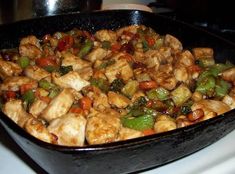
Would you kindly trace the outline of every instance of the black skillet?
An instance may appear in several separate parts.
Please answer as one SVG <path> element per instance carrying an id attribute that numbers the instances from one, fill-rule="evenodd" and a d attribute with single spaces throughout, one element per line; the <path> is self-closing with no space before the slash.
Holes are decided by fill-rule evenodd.
<path id="1" fill-rule="evenodd" d="M 189 155 L 213 143 L 232 131 L 235 127 L 235 111 L 233 110 L 225 114 L 203 122 L 194 125 L 168 132 L 130 140 L 102 145 L 96 145 L 84 147 L 67 147 L 54 145 L 45 143 L 31 136 L 19 127 L 4 114 L 0 113 L 0 122 L 6 130 L 19 146 L 40 166 L 46 171 L 51 174 L 64 174 L 83 173 L 87 174 L 96 173 L 129 173 L 159 166 Z M 176 21 L 150 13 L 130 10 L 131 11 L 105 11 L 83 14 L 77 14 L 77 13 L 58 16 L 34 19 L 6 25 L 0 27 L 0 49 L 7 48 L 16 47 L 21 37 L 31 34 L 40 37 L 47 33 L 53 33 L 57 31 L 65 31 L 77 27 L 93 32 L 103 28 L 114 29 L 133 24 L 143 24 L 151 27 L 161 34 L 169 33 L 176 36 L 182 41 L 184 48 L 201 47 L 212 47 L 215 52 L 215 57 L 217 61 L 222 62 L 229 60 L 234 63 L 235 51 L 235 45 L 211 34 L 181 22 Z"/>

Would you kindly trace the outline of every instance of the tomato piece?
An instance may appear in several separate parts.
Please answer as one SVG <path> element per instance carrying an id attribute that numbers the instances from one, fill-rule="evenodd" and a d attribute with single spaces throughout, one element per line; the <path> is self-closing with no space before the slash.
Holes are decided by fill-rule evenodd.
<path id="1" fill-rule="evenodd" d="M 150 81 L 145 81 L 139 82 L 139 88 L 143 90 L 149 90 L 157 87 L 158 86 L 156 82 L 152 80 Z"/>
<path id="2" fill-rule="evenodd" d="M 15 99 L 16 97 L 16 92 L 12 91 L 6 91 L 5 95 L 7 100 L 11 99 Z"/>
<path id="3" fill-rule="evenodd" d="M 92 105 L 92 100 L 88 97 L 84 97 L 80 99 L 80 107 L 84 110 L 90 110 L 90 109 Z"/>
<path id="4" fill-rule="evenodd" d="M 83 112 L 83 110 L 81 108 L 77 107 L 72 107 L 70 110 L 70 112 L 74 113 L 78 113 L 78 114 Z"/>
<path id="5" fill-rule="evenodd" d="M 57 47 L 57 48 L 59 51 L 63 51 L 68 49 L 72 47 L 74 42 L 74 40 L 72 36 L 68 35 L 65 36 L 59 40 Z"/>
<path id="6" fill-rule="evenodd" d="M 21 94 L 23 94 L 29 90 L 31 90 L 33 88 L 32 85 L 33 84 L 24 84 L 20 86 L 20 90 Z"/>
<path id="7" fill-rule="evenodd" d="M 198 65 L 192 65 L 188 67 L 191 72 L 201 72 L 202 70 L 202 68 Z"/>
<path id="8" fill-rule="evenodd" d="M 143 134 L 146 136 L 150 135 L 155 134 L 155 131 L 152 129 L 147 129 L 143 131 Z"/>
<path id="9" fill-rule="evenodd" d="M 146 105 L 147 108 L 151 108 L 153 106 L 154 102 L 153 100 L 149 100 Z"/>
<path id="10" fill-rule="evenodd" d="M 150 45 L 150 47 L 154 46 L 155 42 L 155 41 L 152 37 L 146 36 L 145 39 L 147 42 L 149 47 Z"/>
<path id="11" fill-rule="evenodd" d="M 111 46 L 111 51 L 116 52 L 120 50 L 121 49 L 121 45 L 118 43 L 116 43 Z"/>
<path id="12" fill-rule="evenodd" d="M 56 66 L 56 62 L 54 58 L 50 56 L 49 57 L 41 58 L 36 59 L 35 61 L 36 65 L 43 68 L 43 67 L 50 66 Z"/>

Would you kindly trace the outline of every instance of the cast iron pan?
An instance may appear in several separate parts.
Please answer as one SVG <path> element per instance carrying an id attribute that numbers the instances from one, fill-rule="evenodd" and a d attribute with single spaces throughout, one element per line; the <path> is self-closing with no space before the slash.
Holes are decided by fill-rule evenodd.
<path id="1" fill-rule="evenodd" d="M 233 110 L 225 114 L 203 122 L 194 125 L 163 133 L 130 140 L 102 145 L 96 145 L 84 147 L 70 147 L 58 146 L 42 142 L 28 134 L 2 113 L 0 115 L 0 121 L 10 135 L 21 148 L 40 166 L 46 171 L 51 174 L 72 174 L 78 173 L 82 174 L 103 173 L 101 174 L 109 173 L 116 174 L 133 172 L 159 166 L 189 155 L 213 143 L 232 131 L 235 127 L 235 111 Z M 103 28 L 114 29 L 133 24 L 143 24 L 151 27 L 161 34 L 169 33 L 179 38 L 182 42 L 185 48 L 199 47 L 212 47 L 216 53 L 215 57 L 217 61 L 222 62 L 226 59 L 234 63 L 235 51 L 235 45 L 211 34 L 181 22 L 175 21 L 168 18 L 145 12 L 144 11 L 108 11 L 79 14 L 70 14 L 36 19 L 5 25 L 0 27 L 0 49 L 7 48 L 16 47 L 21 37 L 31 34 L 33 34 L 39 37 L 47 33 L 52 33 L 58 31 L 65 31 L 77 27 L 93 32 Z"/>

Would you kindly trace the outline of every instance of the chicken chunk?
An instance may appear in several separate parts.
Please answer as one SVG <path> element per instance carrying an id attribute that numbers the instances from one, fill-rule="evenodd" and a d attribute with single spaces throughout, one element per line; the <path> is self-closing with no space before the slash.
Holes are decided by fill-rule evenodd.
<path id="1" fill-rule="evenodd" d="M 165 115 L 160 115 L 156 120 L 155 124 L 154 125 L 154 131 L 157 133 L 165 132 L 168 131 L 173 130 L 177 128 L 175 120 L 170 117 L 171 116 Z"/>
<path id="2" fill-rule="evenodd" d="M 125 81 L 129 80 L 132 76 L 133 78 L 133 71 L 126 59 L 118 59 L 112 66 L 108 66 L 106 69 L 105 74 L 108 79 L 110 83 L 115 79 L 118 78 L 115 76 L 119 75 L 121 79 L 122 78 Z"/>
<path id="3" fill-rule="evenodd" d="M 222 78 L 227 81 L 232 82 L 235 86 L 235 67 L 234 67 L 232 68 L 231 68 L 227 70 L 225 70 L 225 71 L 221 73 Z"/>
<path id="4" fill-rule="evenodd" d="M 186 83 L 189 81 L 190 77 L 190 75 L 187 70 L 186 67 L 182 66 L 179 66 L 175 68 L 174 71 L 174 75 L 177 81 L 180 81 Z"/>
<path id="5" fill-rule="evenodd" d="M 132 129 L 124 127 L 122 127 L 119 132 L 119 134 L 117 140 L 118 141 L 131 139 L 141 137 L 145 135 L 140 131 L 139 131 Z"/>
<path id="6" fill-rule="evenodd" d="M 50 76 L 50 73 L 43 69 L 37 66 L 28 66 L 24 71 L 25 75 L 30 78 L 35 80 L 40 81 L 42 79 Z"/>
<path id="7" fill-rule="evenodd" d="M 8 61 L 5 61 L 1 59 L 0 60 L 0 77 L 3 79 L 7 78 L 5 77 L 14 76 L 18 76 L 20 73 L 21 75 L 22 69 L 18 64 Z"/>
<path id="8" fill-rule="evenodd" d="M 231 109 L 235 109 L 235 96 L 231 96 L 228 95 L 224 96 L 224 97 L 222 101 L 225 103 L 229 106 L 230 106 Z"/>
<path id="9" fill-rule="evenodd" d="M 91 63 L 87 61 L 81 59 L 73 54 L 69 52 L 63 52 L 62 55 L 63 59 L 62 62 L 62 66 L 72 66 L 73 70 L 73 71 L 77 71 L 87 67 L 91 67 Z"/>
<path id="10" fill-rule="evenodd" d="M 95 37 L 100 41 L 102 42 L 103 41 L 109 41 L 113 43 L 114 42 L 118 39 L 117 38 L 116 32 L 112 31 L 113 30 L 109 30 L 103 29 L 105 30 L 100 30 L 95 33 Z"/>
<path id="11" fill-rule="evenodd" d="M 28 118 L 27 122 L 26 122 L 24 127 L 27 132 L 36 138 L 37 138 L 45 142 L 56 144 L 57 144 L 57 137 L 49 132 L 44 124 L 37 119 L 33 117 L 29 119 Z"/>
<path id="12" fill-rule="evenodd" d="M 149 50 L 146 52 L 145 53 L 146 60 L 145 58 L 144 62 L 147 66 L 148 68 L 152 68 L 154 67 L 156 71 L 157 71 L 159 67 L 161 62 L 162 56 L 159 52 L 160 51 L 154 50 Z"/>
<path id="13" fill-rule="evenodd" d="M 7 102 L 6 101 L 5 105 L 4 105 L 2 110 L 4 114 L 5 114 L 12 120 L 20 126 L 23 127 L 26 121 L 32 117 L 32 116 L 25 111 L 23 107 L 22 102 L 21 100 L 11 100 Z"/>
<path id="14" fill-rule="evenodd" d="M 177 56 L 176 65 L 177 66 L 182 66 L 189 67 L 193 65 L 194 65 L 195 60 L 193 55 L 192 54 L 189 50 L 186 50 L 182 52 Z"/>
<path id="15" fill-rule="evenodd" d="M 195 103 L 191 106 L 191 110 L 193 111 L 197 109 L 202 109 L 204 112 L 205 117 L 207 115 L 206 113 L 214 112 L 218 115 L 222 114 L 230 110 L 230 109 L 229 105 L 228 105 L 221 101 L 213 100 L 201 100 Z"/>
<path id="16" fill-rule="evenodd" d="M 46 120 L 49 121 L 51 121 L 53 119 L 58 118 L 67 113 L 72 105 L 74 101 L 73 90 L 74 89 L 66 88 L 61 92 L 61 93 L 54 98 L 44 110 L 40 116 L 41 117 Z"/>
<path id="17" fill-rule="evenodd" d="M 119 108 L 126 108 L 131 102 L 128 98 L 120 94 L 118 94 L 114 92 L 110 91 L 109 93 L 108 91 L 108 98 L 109 104 L 113 105 Z"/>
<path id="18" fill-rule="evenodd" d="M 166 34 L 164 42 L 165 45 L 170 47 L 175 53 L 182 51 L 183 49 L 182 43 L 175 37 L 169 34 Z"/>
<path id="19" fill-rule="evenodd" d="M 102 92 L 101 91 L 99 88 L 93 87 L 93 92 L 89 92 L 88 95 L 92 100 L 93 102 L 93 108 L 99 111 L 102 111 L 106 109 L 106 108 L 110 108 L 110 106 L 108 102 L 108 98 L 107 95 Z"/>
<path id="20" fill-rule="evenodd" d="M 86 129 L 86 139 L 87 141 L 90 145 L 95 144 L 99 144 L 113 142 L 117 139 L 120 127 L 121 127 L 121 123 L 119 118 L 119 114 L 115 111 L 111 110 L 109 110 L 105 112 L 99 112 L 95 111 L 89 115 L 88 116 L 87 124 Z"/>
<path id="21" fill-rule="evenodd" d="M 77 71 L 81 78 L 85 80 L 90 80 L 90 79 L 93 75 L 93 71 L 92 67 L 85 67 Z"/>
<path id="22" fill-rule="evenodd" d="M 69 113 L 69 114 L 64 115 L 59 118 L 52 120 L 47 128 L 49 132 L 57 136 L 58 138 L 57 142 L 58 142 L 59 145 L 74 146 L 83 146 L 84 144 L 85 138 L 85 134 L 86 120 L 83 116 L 74 114 L 73 113 Z"/>
<path id="23" fill-rule="evenodd" d="M 48 104 L 45 102 L 39 99 L 35 101 L 34 101 L 32 105 L 30 106 L 29 113 L 30 113 L 35 117 L 37 118 L 43 111 L 47 106 Z"/>
<path id="24" fill-rule="evenodd" d="M 33 45 L 39 48 L 40 48 L 40 46 L 39 39 L 38 39 L 33 35 L 29 35 L 29 36 L 22 38 L 20 42 L 20 45 L 24 45 L 29 44 Z"/>
<path id="25" fill-rule="evenodd" d="M 42 52 L 39 48 L 34 45 L 30 44 L 23 44 L 25 45 L 20 45 L 19 48 L 19 52 L 21 56 L 26 56 L 30 58 L 30 59 L 34 59 L 40 57 L 41 57 L 42 53 Z"/>
<path id="26" fill-rule="evenodd" d="M 102 48 L 96 48 L 92 50 L 86 57 L 87 61 L 88 59 L 89 61 L 94 63 L 96 60 L 101 60 L 108 56 L 110 53 L 111 52 Z"/>
<path id="27" fill-rule="evenodd" d="M 194 48 L 192 51 L 195 58 L 196 59 L 212 58 L 213 58 L 213 53 L 214 55 L 213 50 L 212 48 Z"/>
<path id="28" fill-rule="evenodd" d="M 2 84 L 0 84 L 0 90 L 6 90 L 17 91 L 19 90 L 21 85 L 27 84 L 31 84 L 32 88 L 36 88 L 38 85 L 37 81 L 34 80 L 30 78 L 22 76 L 15 76 L 13 77 L 9 77 L 4 80 Z"/>
<path id="29" fill-rule="evenodd" d="M 72 88 L 78 91 L 79 91 L 84 87 L 89 85 L 90 83 L 87 81 L 81 78 L 79 74 L 77 73 L 79 72 L 71 71 L 70 72 L 62 76 L 59 75 L 59 73 L 52 73 L 52 81 L 59 86 L 63 88 Z"/>

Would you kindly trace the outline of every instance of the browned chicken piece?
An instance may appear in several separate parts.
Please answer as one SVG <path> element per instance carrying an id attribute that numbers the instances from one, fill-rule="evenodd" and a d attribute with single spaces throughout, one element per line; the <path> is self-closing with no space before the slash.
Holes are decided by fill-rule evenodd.
<path id="1" fill-rule="evenodd" d="M 91 83 L 87 81 L 83 79 L 82 79 L 78 73 L 79 72 L 71 71 L 70 72 L 62 76 L 59 75 L 61 74 L 54 72 L 52 74 L 52 79 L 53 83 L 54 83 L 63 88 L 72 88 L 78 91 L 79 91 L 84 87 L 89 85 Z"/>
<path id="2" fill-rule="evenodd" d="M 235 84 L 235 67 L 231 68 L 227 70 L 225 70 L 225 71 L 221 73 L 221 77 L 225 80 L 233 83 L 234 86 Z"/>
<path id="3" fill-rule="evenodd" d="M 229 105 L 228 105 L 221 101 L 213 100 L 201 100 L 197 102 L 196 102 L 191 106 L 191 110 L 193 111 L 197 109 L 202 109 L 204 112 L 205 117 L 208 114 L 212 112 L 216 113 L 218 115 L 222 114 L 230 110 L 230 109 Z"/>
<path id="4" fill-rule="evenodd" d="M 92 67 L 84 67 L 84 68 L 77 71 L 81 78 L 88 81 L 89 79 L 90 81 L 90 79 L 93 75 L 93 71 Z"/>
<path id="5" fill-rule="evenodd" d="M 102 92 L 101 91 L 99 88 L 93 87 L 93 92 L 89 92 L 88 95 L 93 101 L 93 108 L 99 111 L 103 111 L 107 108 L 110 108 L 110 104 L 109 104 L 107 95 Z"/>
<path id="6" fill-rule="evenodd" d="M 32 88 L 36 88 L 38 85 L 37 81 L 34 80 L 30 78 L 23 76 L 12 76 L 14 77 L 9 77 L 4 80 L 2 84 L 0 84 L 0 90 L 6 90 L 17 91 L 19 90 L 21 85 L 27 84 L 31 84 L 32 86 Z"/>
<path id="7" fill-rule="evenodd" d="M 129 80 L 132 76 L 133 78 L 133 71 L 126 59 L 118 59 L 112 66 L 108 66 L 106 69 L 105 74 L 108 79 L 110 83 L 115 79 L 118 77 L 116 77 L 117 75 L 125 81 Z"/>
<path id="8" fill-rule="evenodd" d="M 222 101 L 229 106 L 230 106 L 230 109 L 235 109 L 235 96 L 231 96 L 228 95 L 224 96 L 224 97 Z"/>
<path id="9" fill-rule="evenodd" d="M 81 115 L 71 113 L 67 113 L 69 114 L 64 115 L 59 118 L 52 120 L 47 128 L 49 132 L 57 136 L 58 138 L 57 142 L 58 142 L 59 145 L 74 146 L 82 146 L 84 145 L 85 137 L 86 119 Z"/>
<path id="10" fill-rule="evenodd" d="M 93 63 L 97 60 L 101 60 L 108 56 L 108 54 L 109 56 L 111 52 L 108 50 L 101 48 L 97 48 L 93 49 L 86 57 L 85 56 L 86 60 L 88 60 Z"/>
<path id="11" fill-rule="evenodd" d="M 110 105 L 113 105 L 119 108 L 126 108 L 131 102 L 128 98 L 120 94 L 118 94 L 114 92 L 110 91 L 109 93 L 108 91 L 108 100 Z"/>
<path id="12" fill-rule="evenodd" d="M 65 66 L 72 66 L 73 70 L 73 71 L 77 71 L 82 69 L 86 67 L 91 67 L 91 63 L 87 61 L 83 60 L 80 58 L 69 52 L 62 52 L 62 58 L 63 56 L 62 64 L 60 65 Z"/>
<path id="13" fill-rule="evenodd" d="M 177 128 L 176 123 L 174 119 L 167 115 L 159 115 L 156 120 L 154 126 L 154 131 L 157 133 L 165 132 L 168 131 L 173 130 Z"/>
<path id="14" fill-rule="evenodd" d="M 166 34 L 164 41 L 164 43 L 165 45 L 170 47 L 174 53 L 177 53 L 182 51 L 183 49 L 182 43 L 175 37 L 169 34 Z"/>
<path id="15" fill-rule="evenodd" d="M 144 134 L 140 131 L 135 130 L 133 129 L 122 127 L 120 128 L 122 129 L 120 129 L 118 137 L 116 141 L 120 141 L 125 140 L 136 138 L 144 136 Z"/>
<path id="16" fill-rule="evenodd" d="M 26 122 L 24 127 L 27 132 L 33 136 L 45 142 L 56 144 L 57 144 L 57 137 L 49 132 L 44 124 L 37 119 L 33 117 L 29 119 L 28 118 L 27 122 Z"/>
<path id="17" fill-rule="evenodd" d="M 182 52 L 178 55 L 177 54 L 176 66 L 182 66 L 189 67 L 193 65 L 194 65 L 195 60 L 193 55 L 192 54 L 189 50 L 186 50 Z"/>
<path id="18" fill-rule="evenodd" d="M 160 47 L 159 50 L 158 50 L 161 55 L 161 63 L 165 63 L 163 64 L 168 63 L 172 63 L 173 60 L 171 52 L 171 48 L 169 47 Z"/>
<path id="19" fill-rule="evenodd" d="M 146 57 L 144 61 L 144 62 L 147 66 L 149 68 L 153 68 L 154 66 L 155 71 L 157 71 L 159 67 L 161 62 L 162 56 L 159 52 L 158 50 L 147 50 L 149 51 L 145 52 L 145 57 Z"/>
<path id="20" fill-rule="evenodd" d="M 196 59 L 203 59 L 207 58 L 205 59 L 212 58 L 213 58 L 214 53 L 212 48 L 193 48 L 192 51 L 195 58 Z"/>
<path id="21" fill-rule="evenodd" d="M 25 56 L 31 58 L 29 59 L 34 59 L 40 57 L 41 57 L 42 53 L 42 52 L 39 48 L 34 45 L 30 44 L 23 44 L 25 45 L 20 45 L 19 48 L 19 52 L 21 56 Z"/>
<path id="22" fill-rule="evenodd" d="M 146 29 L 146 27 L 142 25 L 131 25 L 129 26 L 123 27 L 117 30 L 116 31 L 117 35 L 120 36 L 122 35 L 124 31 L 126 31 L 130 32 L 134 34 L 136 34 L 138 29 L 139 28 L 144 29 L 142 30 Z"/>
<path id="23" fill-rule="evenodd" d="M 99 112 L 95 111 L 91 112 L 88 116 L 86 128 L 86 139 L 88 143 L 88 144 L 92 145 L 93 144 L 101 144 L 106 143 L 113 142 L 117 139 L 118 135 L 121 125 L 120 118 L 119 120 L 119 115 L 116 111 L 109 109 L 108 111 L 104 112 Z"/>
<path id="24" fill-rule="evenodd" d="M 54 98 L 44 110 L 40 116 L 42 118 L 46 120 L 47 121 L 51 121 L 53 119 L 58 118 L 67 113 L 72 105 L 74 101 L 73 90 L 74 89 L 66 88 L 64 89 L 63 89 L 61 93 Z"/>
<path id="25" fill-rule="evenodd" d="M 156 72 L 154 71 L 150 73 L 150 75 L 157 83 L 158 84 L 163 87 L 167 89 L 168 90 L 173 90 L 175 87 L 177 83 L 177 79 L 172 75 L 164 72 Z"/>
<path id="26" fill-rule="evenodd" d="M 39 48 L 40 48 L 40 46 L 39 39 L 35 38 L 37 37 L 33 35 L 29 35 L 29 36 L 22 38 L 20 42 L 20 45 L 24 45 L 29 44 L 33 45 Z"/>
<path id="27" fill-rule="evenodd" d="M 45 102 L 39 99 L 35 101 L 34 101 L 30 107 L 29 109 L 29 113 L 30 113 L 36 118 L 40 115 L 47 106 L 48 104 Z"/>
<path id="28" fill-rule="evenodd" d="M 174 75 L 177 81 L 183 82 L 185 83 L 189 83 L 189 81 L 191 77 L 190 78 L 190 73 L 188 73 L 187 68 L 184 66 L 178 66 L 176 67 L 175 67 L 174 71 Z"/>
<path id="29" fill-rule="evenodd" d="M 116 42 L 117 38 L 116 32 L 112 31 L 113 30 L 109 30 L 103 29 L 105 30 L 100 30 L 95 33 L 95 36 L 99 41 L 104 42 L 102 41 L 107 41 L 112 42 L 110 43 Z"/>
<path id="30" fill-rule="evenodd" d="M 51 74 L 42 68 L 41 68 L 37 66 L 29 66 L 25 68 L 24 73 L 26 76 L 32 79 L 39 81 L 44 78 L 49 77 Z"/>
<path id="31" fill-rule="evenodd" d="M 1 79 L 5 79 L 6 77 L 13 76 L 17 76 L 21 74 L 22 70 L 22 68 L 17 64 L 9 61 L 5 61 L 1 59 L 0 60 L 0 75 Z"/>
<path id="32" fill-rule="evenodd" d="M 2 109 L 3 113 L 7 115 L 7 116 L 21 127 L 23 127 L 26 121 L 32 117 L 32 116 L 25 111 L 23 107 L 22 101 L 20 100 L 11 100 L 7 102 L 6 102 Z"/>

